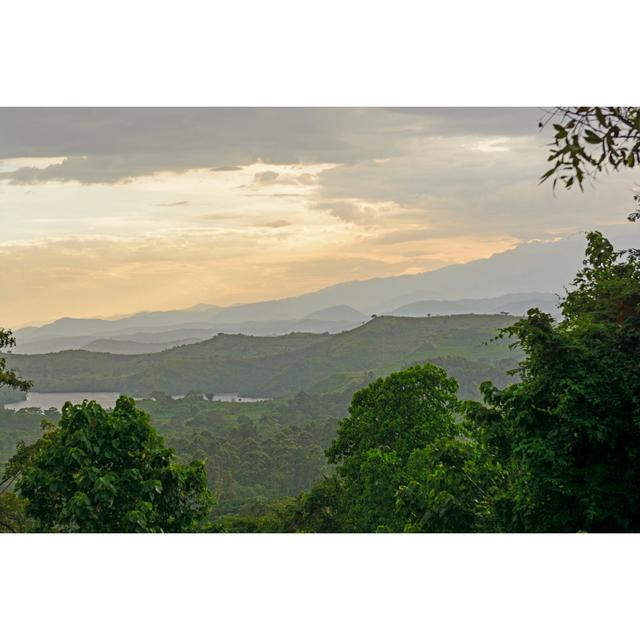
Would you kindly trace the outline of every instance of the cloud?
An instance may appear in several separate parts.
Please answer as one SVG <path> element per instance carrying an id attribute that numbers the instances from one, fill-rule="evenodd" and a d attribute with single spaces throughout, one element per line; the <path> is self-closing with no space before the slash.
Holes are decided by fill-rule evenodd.
<path id="1" fill-rule="evenodd" d="M 257 172 L 254 176 L 254 183 L 261 184 L 271 184 L 277 181 L 280 174 L 274 171 L 263 171 L 261 172 Z"/>
<path id="2" fill-rule="evenodd" d="M 538 136 L 498 137 L 494 138 L 454 135 L 448 137 L 420 139 L 405 155 L 393 157 L 384 162 L 369 161 L 338 166 L 318 175 L 318 206 L 329 204 L 327 210 L 338 218 L 360 224 L 380 222 L 381 216 L 362 215 L 362 205 L 354 206 L 354 202 L 368 202 L 372 207 L 386 201 L 386 227 L 417 224 L 429 227 L 434 234 L 451 233 L 451 238 L 462 231 L 481 234 L 507 234 L 525 239 L 544 232 L 565 233 L 599 224 L 608 224 L 624 219 L 629 208 L 634 182 L 633 172 L 622 172 L 599 179 L 597 187 L 584 193 L 559 190 L 554 194 L 549 185 L 539 185 L 539 177 L 546 168 L 546 139 Z"/>
<path id="3" fill-rule="evenodd" d="M 302 197 L 307 198 L 309 194 L 302 193 L 288 192 L 278 192 L 274 193 L 270 193 L 266 194 L 270 198 L 300 198 Z M 243 197 L 258 198 L 264 198 L 265 194 L 263 193 L 246 193 Z"/>
<path id="4" fill-rule="evenodd" d="M 124 182 L 138 176 L 150 175 L 161 168 L 150 157 L 133 159 L 127 156 L 76 156 L 68 157 L 61 163 L 48 166 L 44 168 L 22 167 L 12 172 L 5 172 L 0 175 L 0 180 L 5 180 L 14 185 L 33 185 L 49 182 L 79 182 L 85 184 L 104 184 Z M 191 168 L 191 161 L 181 164 L 176 163 L 172 170 L 178 172 L 184 172 Z"/>
<path id="5" fill-rule="evenodd" d="M 169 207 L 188 206 L 189 202 L 185 200 L 184 200 L 179 201 L 166 203 L 161 203 L 156 206 L 165 207 Z"/>
<path id="6" fill-rule="evenodd" d="M 105 314 L 209 302 L 233 303 L 294 294 L 348 279 L 405 273 L 486 256 L 532 238 L 551 238 L 624 220 L 631 202 L 634 171 L 601 177 L 595 190 L 555 193 L 537 180 L 545 168 L 549 133 L 537 133 L 538 109 L 147 109 L 0 109 L 0 219 L 3 224 L 2 244 L 16 246 L 0 250 L 0 299 L 12 301 L 2 313 L 23 320 L 50 314 Z M 25 248 L 36 241 L 43 243 L 38 250 Z"/>
<path id="7" fill-rule="evenodd" d="M 280 219 L 279 220 L 275 220 L 263 222 L 255 224 L 255 226 L 259 227 L 276 228 L 280 228 L 290 226 L 293 224 L 289 221 Z"/>
<path id="8" fill-rule="evenodd" d="M 214 175 L 242 175 L 245 196 L 305 201 L 305 209 L 357 226 L 381 225 L 390 234 L 403 224 L 428 226 L 435 235 L 455 230 L 514 234 L 526 239 L 547 232 L 571 231 L 580 217 L 596 221 L 626 215 L 633 184 L 629 174 L 602 178 L 594 198 L 559 192 L 555 199 L 546 185 L 538 186 L 538 176 L 544 171 L 547 137 L 537 132 L 539 109 L 458 108 L 444 109 L 261 109 L 6 109 L 0 110 L 0 157 L 19 158 L 34 165 L 28 158 L 56 158 L 56 164 L 20 167 L 10 161 L 13 170 L 0 173 L 0 178 L 13 187 L 53 182 L 109 185 L 163 172 L 184 173 L 201 166 Z M 259 162 L 269 167 L 249 174 L 242 169 Z M 326 163 L 333 168 L 311 171 L 309 163 Z M 605 192 L 608 199 L 607 212 L 602 209 Z M 188 201 L 177 194 L 176 202 Z M 273 192 L 275 187 L 293 187 Z"/>
<path id="9" fill-rule="evenodd" d="M 370 224 L 374 222 L 376 212 L 374 208 L 361 202 L 347 199 L 321 199 L 316 204 L 316 209 L 324 212 L 344 222 L 362 225 Z"/>
<path id="10" fill-rule="evenodd" d="M 363 279 L 393 274 L 398 272 L 398 264 L 372 257 L 354 255 L 348 256 L 338 256 L 331 254 L 320 255 L 293 261 L 282 262 L 279 266 L 283 274 L 287 274 L 291 278 L 305 282 L 315 282 L 318 289 L 329 278 L 337 282 L 347 280 Z"/>
<path id="11" fill-rule="evenodd" d="M 291 186 L 308 187 L 316 185 L 318 181 L 318 176 L 309 172 L 299 173 L 297 174 L 293 173 L 283 174 L 272 170 L 256 172 L 254 176 L 253 186 L 259 186 L 280 185 Z"/>
<path id="12" fill-rule="evenodd" d="M 421 129 L 432 135 L 437 131 L 440 136 L 502 136 L 507 135 L 511 136 L 534 135 L 538 130 L 538 124 L 545 112 L 545 108 L 481 107 L 433 107 L 429 108 L 390 108 L 389 110 L 415 119 L 420 118 L 428 124 L 423 123 Z"/>
<path id="13" fill-rule="evenodd" d="M 499 133 L 531 134 L 539 117 L 539 110 L 513 109 L 499 112 L 483 109 L 283 108 L 5 108 L 0 111 L 0 158 L 67 157 L 58 167 L 20 169 L 3 175 L 15 184 L 32 184 L 49 181 L 78 181 L 84 183 L 111 183 L 163 171 L 183 172 L 195 168 L 214 167 L 214 171 L 233 171 L 259 160 L 273 164 L 356 163 L 403 155 L 418 140 L 456 133 L 485 136 Z"/>
<path id="14" fill-rule="evenodd" d="M 324 191 L 320 188 L 319 197 L 314 200 L 314 208 L 319 211 L 349 224 L 365 227 L 379 226 L 388 228 L 392 228 L 400 222 L 415 221 L 413 217 L 417 217 L 417 221 L 424 223 L 424 212 L 411 209 L 397 202 L 391 201 L 378 201 L 364 197 L 356 198 L 327 198 L 323 196 Z"/>
<path id="15" fill-rule="evenodd" d="M 383 235 L 372 238 L 369 242 L 373 244 L 384 244 L 388 245 L 419 241 L 433 236 L 432 231 L 428 228 L 410 228 L 408 229 L 402 229 L 383 234 Z"/>

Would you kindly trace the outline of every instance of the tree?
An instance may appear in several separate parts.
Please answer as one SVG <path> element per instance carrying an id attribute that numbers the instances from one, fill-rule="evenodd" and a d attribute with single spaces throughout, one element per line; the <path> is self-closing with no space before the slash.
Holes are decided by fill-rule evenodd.
<path id="1" fill-rule="evenodd" d="M 340 495 L 331 494 L 331 511 L 335 521 L 341 522 L 345 530 L 364 531 L 403 531 L 406 523 L 403 510 L 398 508 L 398 492 L 407 482 L 408 464 L 415 452 L 435 443 L 457 437 L 456 414 L 459 405 L 456 394 L 458 384 L 438 367 L 429 364 L 410 368 L 377 380 L 353 396 L 348 416 L 341 423 L 335 440 L 327 452 L 328 461 L 337 465 Z"/>
<path id="2" fill-rule="evenodd" d="M 0 480 L 0 531 L 6 531 L 15 532 L 23 529 L 25 525 L 24 502 L 14 494 L 8 491 L 16 477 L 5 470 Z M 4 386 L 23 391 L 29 390 L 33 384 L 29 381 L 21 379 L 15 371 L 6 369 L 6 359 L 0 356 L 0 388 Z M 15 346 L 15 340 L 10 330 L 0 329 L 0 350 Z"/>
<path id="3" fill-rule="evenodd" d="M 618 170 L 625 167 L 630 168 L 640 166 L 640 107 L 557 107 L 539 126 L 552 122 L 555 131 L 551 153 L 547 159 L 554 164 L 541 178 L 542 183 L 553 176 L 554 189 L 559 180 L 568 190 L 576 185 L 582 190 L 584 178 L 594 178 L 604 170 Z M 634 221 L 640 218 L 640 194 L 635 194 L 636 209 L 628 215 L 630 220 Z"/>
<path id="4" fill-rule="evenodd" d="M 474 532 L 495 530 L 494 508 L 494 497 L 503 479 L 500 466 L 487 453 L 480 443 L 467 435 L 457 437 L 441 438 L 421 449 L 415 450 L 408 460 L 405 471 L 405 483 L 400 486 L 396 504 L 404 523 L 404 532 Z"/>
<path id="5" fill-rule="evenodd" d="M 342 484 L 336 474 L 316 482 L 309 492 L 303 494 L 300 498 L 297 514 L 298 524 L 297 530 L 309 532 L 327 533 L 348 531 L 348 527 L 342 519 L 346 512 L 343 503 L 343 493 Z"/>
<path id="6" fill-rule="evenodd" d="M 506 480 L 494 500 L 494 513 L 500 530 L 512 531 L 597 532 L 640 531 L 640 327 L 640 259 L 634 254 L 615 250 L 599 232 L 589 233 L 585 264 L 574 280 L 574 287 L 562 304 L 563 320 L 559 323 L 535 308 L 506 331 L 526 353 L 519 367 L 520 381 L 501 390 L 487 382 L 483 386 L 485 405 L 467 402 L 466 413 L 475 430 L 475 437 L 500 462 Z"/>
<path id="7" fill-rule="evenodd" d="M 6 359 L 0 356 L 0 387 L 5 386 L 23 391 L 28 391 L 33 384 L 29 381 L 21 379 L 15 371 L 6 369 Z M 0 329 L 0 350 L 15 346 L 15 339 L 10 330 Z"/>
<path id="8" fill-rule="evenodd" d="M 459 532 L 493 530 L 493 497 L 502 480 L 501 469 L 466 429 L 467 425 L 460 420 L 457 383 L 438 367 L 428 364 L 413 367 L 377 380 L 354 395 L 347 418 L 340 423 L 336 438 L 327 452 L 328 460 L 337 465 L 335 474 L 318 482 L 311 491 L 300 496 L 293 520 L 300 531 L 417 532 Z"/>
<path id="9" fill-rule="evenodd" d="M 162 439 L 150 424 L 148 415 L 136 408 L 133 399 L 121 396 L 112 411 L 107 411 L 94 401 L 85 401 L 80 405 L 65 404 L 57 427 L 50 425 L 36 445 L 29 459 L 23 466 L 17 484 L 18 495 L 27 499 L 26 514 L 35 521 L 36 529 L 44 531 L 87 532 L 180 532 L 201 530 L 205 524 L 213 501 L 207 487 L 203 462 L 197 461 L 185 466 L 176 463 L 173 451 L 165 447 Z"/>

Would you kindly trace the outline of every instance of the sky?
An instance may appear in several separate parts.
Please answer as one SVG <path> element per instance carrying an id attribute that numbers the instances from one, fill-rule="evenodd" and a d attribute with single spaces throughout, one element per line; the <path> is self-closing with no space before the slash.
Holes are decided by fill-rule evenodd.
<path id="1" fill-rule="evenodd" d="M 545 171 L 551 132 L 537 127 L 545 112 L 537 108 L 195 108 L 56 108 L 2 108 L 0 118 L 0 325 L 14 328 L 64 317 L 109 317 L 142 311 L 182 308 L 202 303 L 226 305 L 292 296 L 348 280 L 417 273 L 493 255 L 533 240 L 551 241 L 587 229 L 624 224 L 634 186 L 632 172 L 606 176 L 583 192 L 552 191 L 550 184 L 539 185 L 539 176 Z"/>

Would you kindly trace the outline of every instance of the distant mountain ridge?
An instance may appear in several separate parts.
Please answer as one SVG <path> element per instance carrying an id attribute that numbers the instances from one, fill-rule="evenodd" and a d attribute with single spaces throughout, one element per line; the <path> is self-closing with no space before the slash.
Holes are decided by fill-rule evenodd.
<path id="1" fill-rule="evenodd" d="M 123 354 L 127 355 L 136 354 L 154 353 L 159 352 L 175 347 L 199 342 L 200 340 L 193 338 L 170 342 L 150 343 L 125 340 L 109 339 L 96 339 L 83 347 L 84 350 L 99 353 Z"/>
<path id="2" fill-rule="evenodd" d="M 533 305 L 551 313 L 557 313 L 553 296 L 569 285 L 580 267 L 586 244 L 584 235 L 575 235 L 557 242 L 530 242 L 487 258 L 414 275 L 395 276 L 340 283 L 317 291 L 288 298 L 232 306 L 200 305 L 181 310 L 140 313 L 117 319 L 84 319 L 64 318 L 40 327 L 28 327 L 14 332 L 17 342 L 16 353 L 40 353 L 87 347 L 96 340 L 113 340 L 129 342 L 163 344 L 166 349 L 182 341 L 204 340 L 220 333 L 242 333 L 248 335 L 279 335 L 291 332 L 339 333 L 357 326 L 373 314 L 413 315 L 504 312 L 520 315 Z M 621 248 L 640 245 L 640 228 L 630 225 L 608 234 L 616 246 Z"/>
<path id="3" fill-rule="evenodd" d="M 86 319 L 65 317 L 39 327 L 26 327 L 15 332 L 16 336 L 26 339 L 36 335 L 40 338 L 47 337 L 68 337 L 82 335 L 91 335 L 101 332 L 120 332 L 124 329 L 131 330 L 142 328 L 149 330 L 154 328 L 161 329 L 178 325 L 192 324 L 202 324 L 206 327 L 221 307 L 214 305 L 197 305 L 183 310 L 143 312 L 115 320 L 101 319 Z"/>
<path id="4" fill-rule="evenodd" d="M 506 313 L 512 315 L 524 315 L 528 309 L 535 307 L 546 313 L 556 316 L 560 316 L 559 303 L 559 296 L 555 294 L 534 292 L 521 294 L 510 294 L 493 298 L 477 299 L 465 299 L 456 301 L 436 300 L 427 300 L 416 302 L 402 306 L 392 311 L 390 315 L 405 317 L 422 317 L 428 315 L 447 315 L 471 313 L 484 314 Z"/>
<path id="5" fill-rule="evenodd" d="M 315 320 L 319 321 L 338 322 L 362 322 L 368 320 L 368 316 L 360 312 L 348 305 L 343 304 L 330 307 L 311 313 L 305 316 L 304 320 L 311 321 Z"/>

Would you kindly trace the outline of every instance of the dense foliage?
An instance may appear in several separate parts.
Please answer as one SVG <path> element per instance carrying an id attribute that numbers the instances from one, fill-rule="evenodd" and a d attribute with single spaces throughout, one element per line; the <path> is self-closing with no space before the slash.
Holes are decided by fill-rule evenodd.
<path id="1" fill-rule="evenodd" d="M 406 481 L 407 467 L 414 451 L 451 437 L 455 432 L 455 414 L 457 407 L 456 382 L 447 376 L 444 371 L 430 364 L 406 370 L 376 381 L 354 395 L 347 418 L 342 421 L 335 440 L 327 452 L 328 460 L 337 464 L 343 515 L 343 528 L 356 531 L 387 530 L 402 530 L 403 523 L 395 507 L 397 489 Z"/>
<path id="2" fill-rule="evenodd" d="M 192 393 L 178 400 L 161 392 L 152 393 L 154 400 L 138 400 L 138 406 L 150 415 L 154 426 L 176 452 L 179 461 L 185 463 L 194 459 L 204 459 L 209 489 L 216 495 L 217 503 L 213 512 L 216 518 L 232 514 L 250 515 L 263 512 L 268 503 L 309 490 L 315 482 L 331 472 L 332 466 L 323 454 L 335 436 L 339 419 L 346 417 L 353 393 L 375 379 L 373 372 L 366 372 L 342 391 L 335 393 L 314 394 L 301 392 L 292 397 L 265 402 L 212 402 L 199 393 Z M 60 417 L 57 411 L 26 408 L 15 411 L 0 408 L 0 463 L 4 463 L 14 454 L 16 442 L 21 441 L 31 444 L 40 437 L 42 419 L 55 423 Z M 464 398 L 478 397 L 478 384 L 488 378 L 502 385 L 509 380 L 504 370 L 515 365 L 515 360 L 492 362 L 467 360 L 461 357 L 449 356 L 433 360 L 460 382 L 460 395 Z"/>
<path id="3" fill-rule="evenodd" d="M 26 515 L 33 519 L 37 530 L 49 531 L 114 532 L 176 532 L 197 530 L 206 524 L 212 497 L 207 489 L 204 467 L 201 462 L 193 462 L 187 466 L 176 464 L 172 450 L 167 448 L 150 424 L 147 414 L 137 409 L 132 398 L 120 397 L 113 411 L 106 411 L 95 402 L 85 402 L 80 405 L 65 404 L 57 427 L 47 429 L 40 440 L 33 446 L 30 456 L 21 466 L 17 487 L 19 495 L 26 500 Z"/>
<path id="4" fill-rule="evenodd" d="M 13 493 L 8 491 L 12 482 L 11 478 L 3 474 L 0 478 L 0 531 L 13 531 L 23 530 L 27 524 L 24 515 L 24 501 Z M 6 369 L 6 359 L 0 356 L 0 400 L 4 398 L 11 399 L 11 395 L 6 393 L 7 388 L 9 392 L 18 393 L 27 391 L 32 385 L 30 381 L 21 379 L 15 371 Z M 0 351 L 16 345 L 11 331 L 0 329 Z M 0 447 L 5 444 L 1 441 L 6 439 L 6 433 L 0 432 Z M 12 445 L 16 440 L 12 438 Z"/>
<path id="5" fill-rule="evenodd" d="M 616 251 L 600 233 L 590 233 L 585 261 L 562 305 L 563 319 L 557 324 L 552 317 L 535 309 L 502 333 L 512 337 L 525 356 L 518 368 L 519 380 L 502 389 L 489 382 L 482 384 L 484 402 L 467 401 L 458 406 L 455 382 L 441 370 L 431 366 L 416 367 L 379 380 L 355 395 L 349 412 L 326 455 L 337 464 L 336 474 L 316 484 L 310 492 L 255 519 L 253 524 L 232 522 L 236 530 L 267 530 L 330 531 L 526 531 L 531 532 L 640 531 L 640 262 L 635 254 Z"/>
<path id="6" fill-rule="evenodd" d="M 600 233 L 591 233 L 585 262 L 562 306 L 564 320 L 556 326 L 549 316 L 534 310 L 507 331 L 518 340 L 526 356 L 519 368 L 521 381 L 501 391 L 491 384 L 483 385 L 486 406 L 470 404 L 467 411 L 482 439 L 505 467 L 506 481 L 500 492 L 500 529 L 510 531 L 640 531 L 640 307 L 640 261 L 632 254 L 625 260 Z"/>
<path id="7" fill-rule="evenodd" d="M 17 389 L 22 391 L 26 391 L 32 386 L 31 382 L 20 378 L 15 371 L 6 368 L 6 358 L 0 355 L 0 388 L 5 386 L 13 389 Z M 3 350 L 15 346 L 15 340 L 10 330 L 0 329 L 0 354 Z"/>
<path id="8" fill-rule="evenodd" d="M 335 436 L 338 420 L 346 415 L 353 388 L 342 393 L 321 395 L 301 393 L 293 397 L 276 401 L 253 403 L 212 402 L 199 394 L 190 394 L 178 400 L 157 392 L 154 400 L 137 401 L 137 406 L 149 414 L 153 425 L 175 451 L 177 460 L 185 464 L 194 459 L 203 460 L 209 488 L 217 500 L 213 512 L 216 517 L 232 513 L 252 513 L 271 501 L 307 490 L 331 468 L 323 453 Z M 41 421 L 57 422 L 61 415 L 55 410 L 39 410 L 34 407 L 17 410 L 0 409 L 0 462 L 5 464 L 15 452 L 16 442 L 23 441 L 28 445 L 35 443 L 42 433 Z"/>
<path id="9" fill-rule="evenodd" d="M 465 316 L 450 318 L 410 319 L 380 318 L 363 332 L 343 336 L 341 344 L 313 356 L 320 363 L 314 375 L 322 375 L 322 361 L 326 361 L 329 375 L 319 387 L 331 392 L 312 393 L 302 392 L 283 399 L 256 403 L 212 402 L 201 393 L 193 392 L 178 400 L 159 390 L 149 394 L 155 399 L 139 401 L 139 407 L 150 414 L 153 424 L 175 450 L 179 461 L 204 460 L 209 488 L 218 500 L 213 512 L 216 520 L 234 514 L 240 519 L 265 512 L 271 502 L 307 491 L 333 468 L 323 453 L 336 435 L 338 420 L 345 417 L 354 392 L 376 379 L 376 371 L 368 370 L 342 372 L 342 368 L 370 361 L 371 344 L 386 341 L 393 347 L 382 351 L 379 362 L 400 362 L 393 367 L 411 366 L 429 359 L 443 367 L 460 382 L 460 393 L 463 398 L 478 397 L 478 385 L 488 377 L 499 384 L 508 380 L 504 370 L 516 365 L 503 344 L 486 343 L 497 327 L 506 325 L 513 319 L 503 316 Z M 307 336 L 285 336 L 281 339 L 247 339 L 242 336 L 221 336 L 212 343 L 202 347 L 205 353 L 211 348 L 243 366 L 261 358 L 270 358 L 286 350 L 292 358 Z M 35 442 L 41 434 L 40 424 L 43 418 L 54 422 L 60 417 L 55 411 L 31 409 L 5 410 L 0 408 L 0 463 L 12 457 L 17 441 Z M 202 383 L 203 378 L 198 382 L 206 389 L 213 382 Z M 209 360 L 196 357 L 195 364 Z"/>
<path id="10" fill-rule="evenodd" d="M 167 435 L 168 443 L 177 450 L 181 459 L 204 458 L 210 488 L 216 494 L 218 502 L 214 515 L 249 512 L 271 500 L 294 495 L 307 490 L 325 473 L 331 471 L 323 453 L 334 438 L 339 418 L 346 414 L 351 393 L 319 396 L 301 393 L 287 400 L 239 405 L 235 403 L 213 403 L 202 400 L 166 400 L 149 403 L 153 416 L 166 415 L 165 419 L 158 418 L 159 430 Z M 180 412 L 182 406 L 186 419 L 173 417 Z"/>
<path id="11" fill-rule="evenodd" d="M 585 177 L 594 178 L 604 170 L 617 171 L 622 168 L 632 168 L 640 166 L 640 107 L 586 107 L 557 107 L 546 120 L 552 122 L 555 130 L 551 153 L 547 159 L 553 166 L 540 178 L 544 181 L 552 177 L 554 186 L 560 181 L 568 190 L 576 185 L 582 189 Z M 637 207 L 628 217 L 633 221 L 640 219 L 640 193 L 633 196 Z"/>

